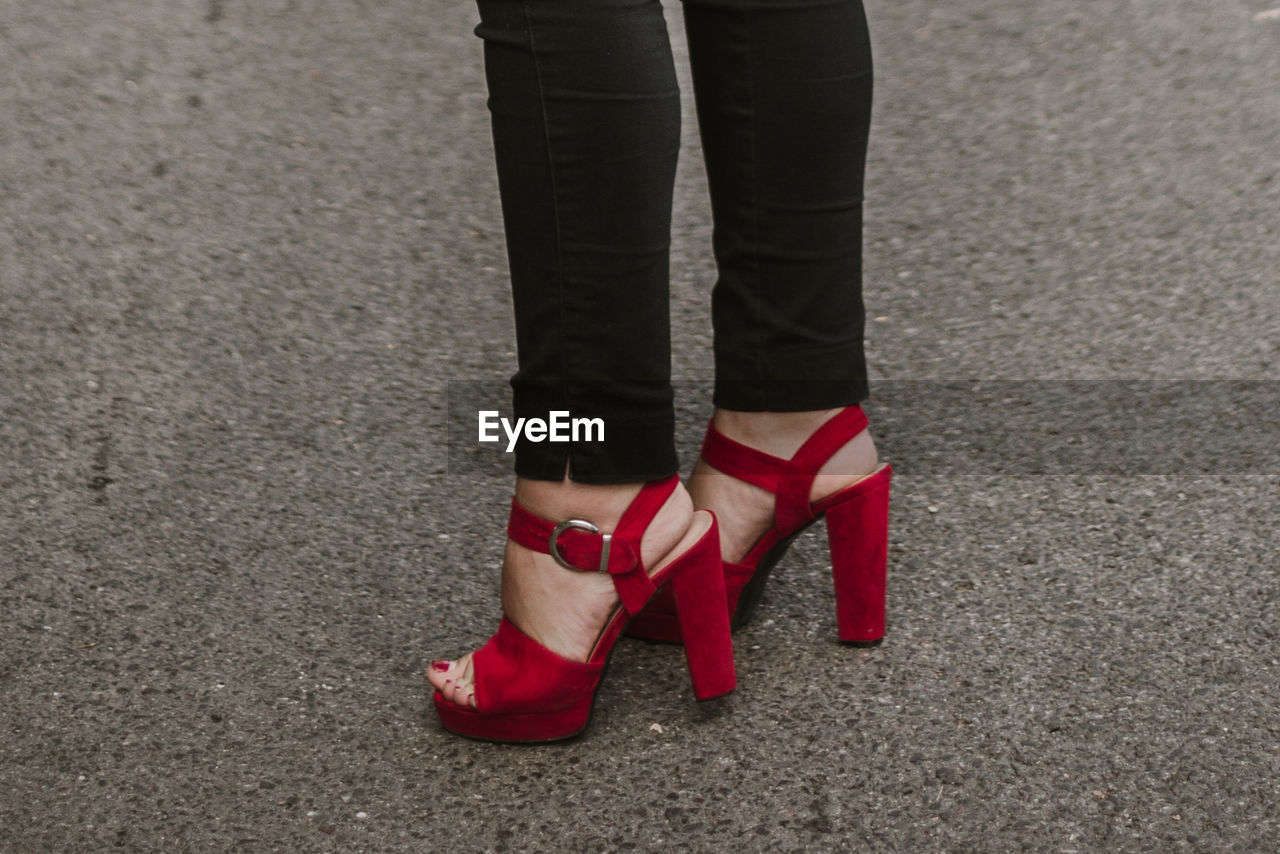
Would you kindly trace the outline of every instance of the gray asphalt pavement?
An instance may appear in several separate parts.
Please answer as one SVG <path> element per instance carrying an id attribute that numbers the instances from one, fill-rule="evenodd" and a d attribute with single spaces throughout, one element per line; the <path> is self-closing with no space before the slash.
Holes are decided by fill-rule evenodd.
<path id="1" fill-rule="evenodd" d="M 1280 15 L 1262 16 L 1277 0 L 869 2 L 878 73 L 866 222 L 867 299 L 882 455 L 896 464 L 888 640 L 872 650 L 839 647 L 820 532 L 803 537 L 774 575 L 756 621 L 736 636 L 741 689 L 712 708 L 694 704 L 678 649 L 627 642 L 616 653 L 585 737 L 557 746 L 519 748 L 462 741 L 439 730 L 422 674 L 430 658 L 471 648 L 493 631 L 509 478 L 451 463 L 445 421 L 450 382 L 499 384 L 515 367 L 502 235 L 473 6 L 432 0 L 48 0 L 0 3 L 0 852 L 824 851 L 1269 852 L 1280 850 L 1279 466 L 1134 467 L 1067 448 L 1052 467 L 946 464 L 1011 429 L 996 404 L 942 430 L 902 410 L 946 381 L 1024 381 L 1061 395 L 1048 434 L 1074 430 L 1070 380 L 1280 382 Z M 684 459 L 691 462 L 708 407 L 710 220 L 689 97 L 673 249 L 673 319 Z"/>

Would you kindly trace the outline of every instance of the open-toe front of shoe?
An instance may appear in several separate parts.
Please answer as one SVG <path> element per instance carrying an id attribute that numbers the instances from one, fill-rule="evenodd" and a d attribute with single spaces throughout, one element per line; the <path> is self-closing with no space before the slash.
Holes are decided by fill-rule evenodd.
<path id="1" fill-rule="evenodd" d="M 591 522 L 576 518 L 555 522 L 538 517 L 514 501 L 508 533 L 513 543 L 531 553 L 550 556 L 563 569 L 602 576 L 611 582 L 615 603 L 585 655 L 572 657 L 553 650 L 504 615 L 496 633 L 466 661 L 432 663 L 433 702 L 445 729 L 474 738 L 518 742 L 550 741 L 575 735 L 587 725 L 599 682 L 613 648 L 626 623 L 646 606 L 660 585 L 671 583 L 677 590 L 682 622 L 691 636 L 688 659 L 696 695 L 701 699 L 732 690 L 734 680 L 715 517 L 706 511 L 696 512 L 674 545 L 647 570 L 643 557 L 645 531 L 680 483 L 674 478 L 645 485 L 611 532 L 603 532 Z"/>

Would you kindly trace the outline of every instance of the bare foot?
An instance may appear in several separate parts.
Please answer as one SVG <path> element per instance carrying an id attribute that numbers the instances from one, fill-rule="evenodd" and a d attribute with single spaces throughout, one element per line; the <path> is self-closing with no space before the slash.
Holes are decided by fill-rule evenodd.
<path id="1" fill-rule="evenodd" d="M 718 519 L 723 559 L 732 563 L 740 562 L 774 523 L 774 496 L 765 490 L 718 471 L 699 458 L 688 484 L 696 508 L 712 510 Z M 841 410 L 837 409 L 794 413 L 742 412 L 717 409 L 713 417 L 715 428 L 728 437 L 748 446 L 780 458 L 789 459 L 819 426 Z M 810 492 L 810 501 L 826 497 L 872 473 L 879 465 L 876 449 L 868 430 L 863 430 L 838 451 L 822 466 Z"/>
<path id="2" fill-rule="evenodd" d="M 605 624 L 621 602 L 609 575 L 567 570 L 547 555 L 535 552 L 507 540 L 502 571 L 502 607 L 507 618 L 531 638 L 567 659 L 587 661 Z M 515 497 L 526 509 L 553 522 L 576 518 L 592 521 L 605 533 L 612 532 L 643 485 L 602 486 L 565 482 L 535 481 L 518 478 Z M 695 516 L 691 496 L 679 485 L 651 522 L 641 540 L 641 558 L 651 573 L 662 568 L 665 559 L 679 556 L 707 531 L 712 519 L 705 513 Z M 427 675 L 430 683 L 452 702 L 475 708 L 472 653 L 453 661 L 434 661 Z"/>

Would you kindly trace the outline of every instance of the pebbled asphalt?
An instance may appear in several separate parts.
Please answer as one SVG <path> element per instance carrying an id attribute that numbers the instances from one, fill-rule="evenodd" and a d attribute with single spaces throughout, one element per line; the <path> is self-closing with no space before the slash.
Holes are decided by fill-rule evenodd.
<path id="1" fill-rule="evenodd" d="M 4 6 L 0 30 L 0 840 L 7 851 L 828 851 L 1263 852 L 1280 850 L 1280 601 L 1276 539 L 1280 490 L 1275 416 L 1253 405 L 1232 432 L 1231 466 L 1178 468 L 1130 442 L 1057 450 L 1045 470 L 1014 440 L 1000 393 L 949 422 L 911 409 L 913 396 L 952 400 L 958 383 L 1009 381 L 1036 399 L 1061 401 L 1020 423 L 1069 434 L 1092 381 L 1249 384 L 1275 395 L 1280 356 L 1280 19 L 1265 14 L 1274 1 L 868 3 L 878 72 L 866 223 L 866 293 L 883 456 L 896 464 L 888 640 L 873 650 L 838 646 L 820 531 L 802 537 L 773 576 L 757 619 L 736 636 L 741 689 L 721 704 L 696 706 L 677 649 L 627 642 L 616 653 L 586 736 L 558 746 L 517 748 L 457 740 L 437 728 L 422 673 L 429 659 L 477 645 L 496 625 L 498 545 L 511 483 L 491 467 L 454 466 L 446 440 L 450 383 L 499 387 L 515 365 L 502 236 L 474 11 L 468 3 L 316 0 L 52 0 Z M 673 329 L 683 460 L 691 462 L 706 409 L 710 221 L 689 98 L 673 247 Z M 1023 457 L 1006 466 L 983 436 Z M 679 47 L 679 5 L 667 5 Z"/>

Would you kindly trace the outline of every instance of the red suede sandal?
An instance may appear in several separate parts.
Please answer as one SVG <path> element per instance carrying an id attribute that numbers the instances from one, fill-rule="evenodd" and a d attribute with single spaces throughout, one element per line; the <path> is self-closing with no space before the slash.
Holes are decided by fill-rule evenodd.
<path id="1" fill-rule="evenodd" d="M 680 626 L 695 694 L 700 701 L 731 692 L 736 683 L 717 527 L 713 513 L 697 511 L 694 524 L 710 523 L 694 545 L 650 576 L 641 560 L 641 539 L 646 528 L 680 482 L 676 476 L 644 485 L 611 534 L 602 532 L 588 520 L 570 519 L 557 524 L 532 514 L 513 500 L 507 535 L 517 544 L 552 557 L 564 568 L 581 572 L 605 572 L 611 577 L 622 602 L 606 623 L 586 662 L 567 659 L 539 644 L 503 616 L 497 633 L 473 655 L 475 708 L 455 703 L 436 691 L 433 700 L 444 728 L 471 738 L 509 742 L 545 742 L 576 736 L 587 724 L 599 681 L 609 655 L 629 619 L 642 610 L 661 586 L 670 593 L 675 623 Z"/>
<path id="2" fill-rule="evenodd" d="M 701 451 L 702 459 L 713 468 L 775 494 L 775 521 L 773 527 L 757 541 L 740 563 L 724 563 L 727 604 L 734 630 L 746 623 L 758 604 L 770 571 L 801 532 L 825 515 L 835 590 L 838 635 L 841 641 L 858 646 L 879 644 L 885 633 L 885 600 L 891 467 L 886 463 L 853 484 L 813 503 L 808 497 L 817 473 L 830 457 L 868 426 L 861 406 L 853 405 L 842 410 L 819 427 L 788 461 L 769 455 L 728 438 L 709 424 Z M 664 588 L 649 606 L 628 626 L 627 635 L 653 641 L 681 643 L 684 635 L 676 617 L 671 592 Z"/>

